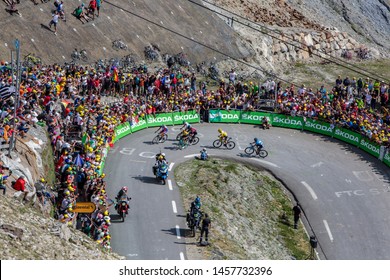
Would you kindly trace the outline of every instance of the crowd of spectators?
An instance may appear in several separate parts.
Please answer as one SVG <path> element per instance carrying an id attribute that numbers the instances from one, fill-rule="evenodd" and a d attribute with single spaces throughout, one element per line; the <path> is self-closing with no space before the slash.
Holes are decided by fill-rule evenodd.
<path id="1" fill-rule="evenodd" d="M 162 112 L 197 110 L 206 121 L 209 108 L 253 110 L 259 109 L 262 99 L 276 99 L 276 109 L 281 113 L 318 119 L 358 131 L 378 143 L 387 145 L 390 134 L 390 116 L 387 108 L 390 89 L 385 83 L 368 79 L 337 79 L 333 88 L 328 90 L 324 87 L 314 90 L 303 85 L 297 88 L 293 85 L 285 86 L 280 82 L 269 80 L 262 84 L 252 81 L 235 81 L 231 75 L 211 89 L 203 77 L 199 83 L 195 74 L 183 68 L 157 69 L 152 71 L 144 64 L 129 70 L 123 70 L 114 65 L 105 67 L 68 65 L 62 66 L 56 64 L 33 67 L 22 71 L 18 103 L 12 95 L 1 97 L 0 126 L 1 135 L 8 142 L 12 133 L 18 137 L 24 137 L 30 127 L 45 123 L 53 146 L 57 180 L 57 217 L 61 222 L 76 223 L 78 227 L 106 248 L 110 248 L 110 238 L 109 229 L 110 223 L 109 206 L 114 202 L 107 196 L 105 176 L 100 167 L 109 146 L 113 145 L 114 129 L 118 124 L 126 122 L 134 123 L 146 115 Z M 97 207 L 95 213 L 76 215 L 73 211 L 74 205 L 81 201 L 93 202 Z M 10 66 L 1 61 L 0 70 L 0 91 L 12 83 Z M 101 96 L 111 96 L 121 101 L 110 104 L 102 104 Z M 15 124 L 13 118 L 14 106 L 17 106 Z M 118 189 L 122 186 L 111 186 Z"/>

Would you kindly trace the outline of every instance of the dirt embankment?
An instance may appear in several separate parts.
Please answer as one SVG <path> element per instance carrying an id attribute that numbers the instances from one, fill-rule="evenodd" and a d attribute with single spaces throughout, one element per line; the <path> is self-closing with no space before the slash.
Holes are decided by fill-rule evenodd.
<path id="1" fill-rule="evenodd" d="M 192 238 L 189 229 L 187 239 L 187 255 L 193 259 L 303 259 L 309 255 L 309 247 L 307 237 L 300 225 L 299 230 L 293 230 L 291 211 L 293 205 L 287 194 L 280 183 L 268 173 L 236 162 L 213 158 L 208 161 L 191 160 L 180 165 L 175 169 L 175 180 L 181 191 L 185 209 L 188 209 L 191 202 L 199 194 L 202 204 L 201 208 L 204 213 L 208 213 L 212 221 L 209 240 L 211 245 L 207 247 L 198 246 L 200 232 L 196 231 L 196 236 Z"/>

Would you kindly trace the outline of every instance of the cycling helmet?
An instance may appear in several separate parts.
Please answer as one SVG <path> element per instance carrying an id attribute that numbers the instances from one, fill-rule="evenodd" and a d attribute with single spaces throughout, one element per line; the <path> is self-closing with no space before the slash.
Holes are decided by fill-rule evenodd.
<path id="1" fill-rule="evenodd" d="M 254 138 L 254 141 L 257 142 L 258 140 L 258 138 Z"/>
<path id="2" fill-rule="evenodd" d="M 198 195 L 195 200 L 195 203 L 200 203 L 200 197 Z"/>
<path id="3" fill-rule="evenodd" d="M 188 126 L 189 125 L 188 122 L 185 122 L 184 125 Z"/>
<path id="4" fill-rule="evenodd" d="M 222 129 L 220 127 L 218 130 L 219 133 L 222 133 Z"/>
<path id="5" fill-rule="evenodd" d="M 203 148 L 202 151 L 206 152 L 208 150 L 205 148 Z"/>
<path id="6" fill-rule="evenodd" d="M 165 153 L 162 153 L 161 156 L 165 157 L 166 156 Z"/>
<path id="7" fill-rule="evenodd" d="M 125 187 L 122 187 L 122 190 L 127 192 L 128 191 L 128 187 L 127 186 L 123 186 Z"/>

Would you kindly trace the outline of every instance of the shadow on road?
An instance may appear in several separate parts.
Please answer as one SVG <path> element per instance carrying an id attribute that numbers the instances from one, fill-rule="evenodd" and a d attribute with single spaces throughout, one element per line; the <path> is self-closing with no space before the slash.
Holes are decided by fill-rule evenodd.
<path id="1" fill-rule="evenodd" d="M 156 179 L 156 177 L 147 176 L 143 176 L 139 175 L 137 176 L 133 176 L 132 178 L 140 181 L 147 184 L 161 184 L 159 180 Z"/>
<path id="2" fill-rule="evenodd" d="M 111 223 L 119 223 L 123 222 L 123 221 L 119 214 L 111 214 L 110 217 L 111 221 L 110 219 Z"/>

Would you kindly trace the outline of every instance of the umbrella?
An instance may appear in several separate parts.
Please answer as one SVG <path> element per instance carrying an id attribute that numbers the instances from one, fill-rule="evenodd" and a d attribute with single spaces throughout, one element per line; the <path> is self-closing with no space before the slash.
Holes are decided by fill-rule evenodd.
<path id="1" fill-rule="evenodd" d="M 81 157 L 79 153 L 74 160 L 74 164 L 79 167 L 82 167 L 84 165 L 84 161 Z"/>

